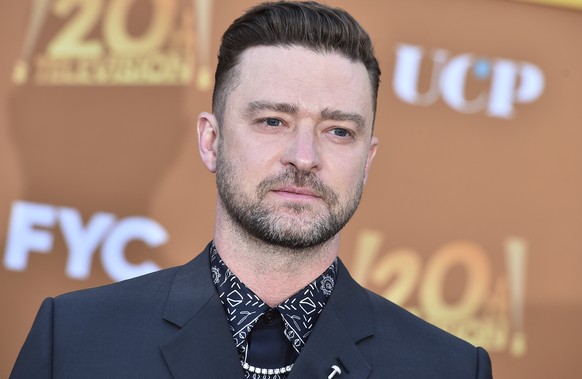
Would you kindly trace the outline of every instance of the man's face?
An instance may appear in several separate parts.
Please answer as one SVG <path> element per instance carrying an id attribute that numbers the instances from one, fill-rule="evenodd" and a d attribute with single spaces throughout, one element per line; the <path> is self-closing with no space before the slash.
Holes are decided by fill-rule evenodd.
<path id="1" fill-rule="evenodd" d="M 319 53 L 300 47 L 270 47 L 262 46 L 249 49 L 243 53 L 237 70 L 239 77 L 236 85 L 228 97 L 218 140 L 216 171 L 220 203 L 230 218 L 253 236 L 274 245 L 293 248 L 305 248 L 320 244 L 337 235 L 355 211 L 361 197 L 362 189 L 377 142 L 371 135 L 373 118 L 372 89 L 364 64 L 352 62 L 339 54 Z"/>

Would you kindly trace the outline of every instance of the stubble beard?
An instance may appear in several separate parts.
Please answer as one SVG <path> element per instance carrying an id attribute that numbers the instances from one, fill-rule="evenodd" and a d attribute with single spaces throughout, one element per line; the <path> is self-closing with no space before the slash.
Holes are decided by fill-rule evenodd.
<path id="1" fill-rule="evenodd" d="M 290 166 L 284 171 L 277 175 L 263 179 L 257 187 L 254 199 L 245 194 L 240 184 L 243 179 L 237 176 L 235 164 L 222 153 L 223 149 L 218 148 L 216 178 L 219 197 L 229 216 L 245 231 L 252 236 L 269 244 L 280 247 L 298 250 L 311 248 L 326 242 L 339 233 L 355 212 L 361 198 L 363 187 L 363 178 L 355 183 L 348 199 L 342 204 L 334 191 L 322 182 L 312 173 L 297 170 L 294 166 Z M 268 204 L 263 200 L 269 191 L 287 185 L 295 186 L 309 189 L 319 196 L 325 205 L 325 211 L 316 211 L 311 204 L 291 202 L 280 205 Z"/>

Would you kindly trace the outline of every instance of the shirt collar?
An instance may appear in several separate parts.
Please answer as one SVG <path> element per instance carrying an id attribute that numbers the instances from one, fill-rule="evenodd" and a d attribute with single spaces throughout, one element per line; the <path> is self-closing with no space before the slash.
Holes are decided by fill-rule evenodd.
<path id="1" fill-rule="evenodd" d="M 230 328 L 237 347 L 242 355 L 246 350 L 247 337 L 259 318 L 270 309 L 257 295 L 236 277 L 221 259 L 213 243 L 211 249 L 211 265 L 212 277 L 222 303 L 225 309 Z M 336 281 L 338 263 L 337 258 L 321 275 L 308 285 L 276 307 L 281 314 L 285 323 L 285 335 L 299 354 L 305 344 L 319 315 L 332 292 Z"/>

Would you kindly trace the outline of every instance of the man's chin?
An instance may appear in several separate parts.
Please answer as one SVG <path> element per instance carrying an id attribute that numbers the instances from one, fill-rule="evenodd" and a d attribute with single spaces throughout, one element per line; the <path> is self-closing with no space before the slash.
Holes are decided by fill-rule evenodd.
<path id="1" fill-rule="evenodd" d="M 297 233 L 293 233 L 292 235 L 288 234 L 275 236 L 270 236 L 266 238 L 259 238 L 263 241 L 271 245 L 287 249 L 293 250 L 297 250 L 309 249 L 314 247 L 320 245 L 329 240 L 330 239 L 320 240 L 314 240 L 312 234 L 307 239 L 305 235 L 297 235 Z"/>
<path id="2" fill-rule="evenodd" d="M 329 226 L 329 222 L 325 220 L 318 220 L 311 215 L 307 217 L 291 217 L 284 220 L 280 218 L 270 225 L 270 232 L 262 233 L 258 237 L 268 243 L 279 246 L 296 249 L 304 248 L 308 248 L 320 245 L 330 239 L 333 235 L 329 236 L 331 230 L 326 230 L 326 226 Z"/>
<path id="3" fill-rule="evenodd" d="M 325 204 L 321 201 L 315 202 L 303 202 L 290 201 L 280 204 L 270 206 L 274 216 L 283 217 L 287 216 L 303 218 L 307 220 L 316 218 L 320 218 L 323 216 L 329 216 L 329 210 Z"/>
<path id="4" fill-rule="evenodd" d="M 305 231 L 306 233 L 321 226 L 329 223 L 330 218 L 329 214 L 315 211 L 311 209 L 305 209 L 285 208 L 273 213 L 271 219 L 274 226 L 281 230 L 296 230 L 300 229 Z"/>

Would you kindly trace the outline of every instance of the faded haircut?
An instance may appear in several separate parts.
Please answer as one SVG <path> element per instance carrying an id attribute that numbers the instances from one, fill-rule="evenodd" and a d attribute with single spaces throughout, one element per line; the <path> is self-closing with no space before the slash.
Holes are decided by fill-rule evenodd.
<path id="1" fill-rule="evenodd" d="M 246 49 L 257 46 L 280 46 L 284 47 L 299 46 L 323 53 L 337 53 L 355 62 L 362 62 L 366 68 L 371 83 L 373 108 L 375 115 L 380 77 L 380 70 L 369 35 L 355 19 L 343 9 L 330 7 L 313 1 L 303 2 L 294 2 L 282 1 L 264 3 L 253 7 L 233 22 L 223 35 L 218 54 L 218 62 L 215 75 L 215 84 L 212 99 L 212 109 L 220 125 L 222 125 L 227 96 L 237 84 L 238 77 L 237 66 L 241 55 Z"/>

